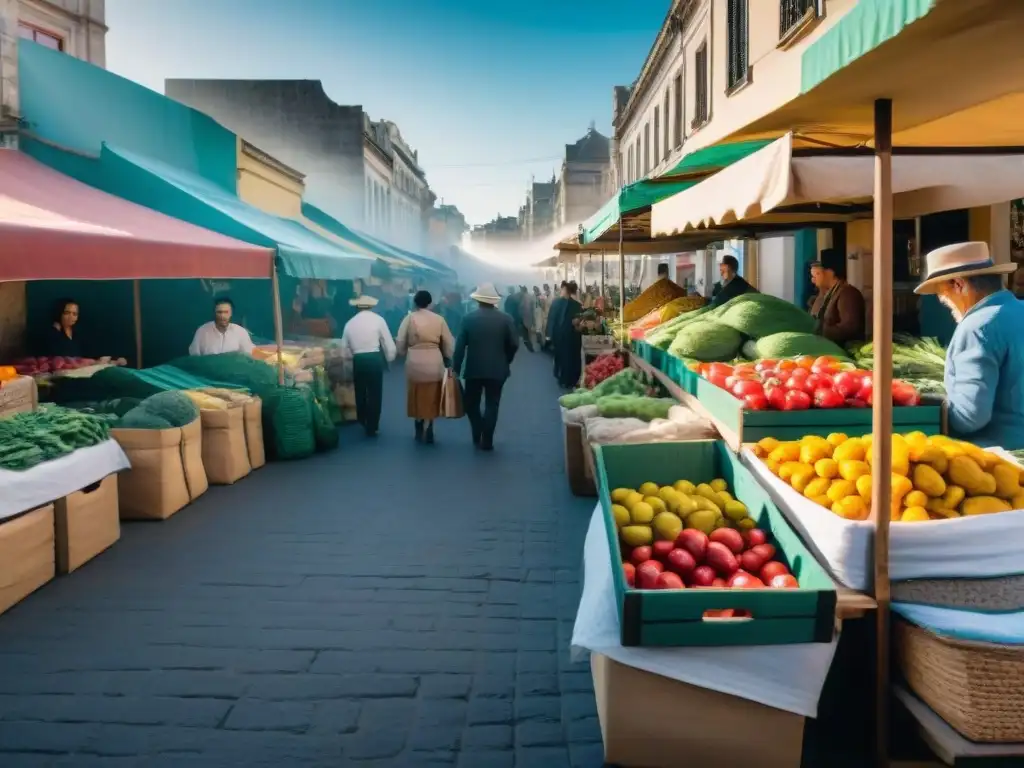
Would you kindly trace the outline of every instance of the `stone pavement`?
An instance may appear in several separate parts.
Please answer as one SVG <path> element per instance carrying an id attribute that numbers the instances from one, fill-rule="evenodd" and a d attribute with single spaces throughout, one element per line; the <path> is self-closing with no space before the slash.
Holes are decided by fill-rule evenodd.
<path id="1" fill-rule="evenodd" d="M 369 442 L 355 429 L 344 429 L 339 451 L 303 462 L 267 466 L 232 488 L 216 488 L 168 522 L 127 524 L 120 544 L 69 577 L 60 578 L 0 618 L 0 766 L 74 768 L 306 767 L 592 768 L 601 765 L 602 752 L 587 664 L 570 664 L 568 648 L 579 589 L 582 540 L 593 503 L 571 497 L 563 474 L 560 423 L 549 357 L 523 352 L 506 389 L 494 454 L 474 453 L 465 421 L 441 423 L 436 447 L 415 445 L 405 412 L 402 372 L 389 373 L 381 437 Z"/>

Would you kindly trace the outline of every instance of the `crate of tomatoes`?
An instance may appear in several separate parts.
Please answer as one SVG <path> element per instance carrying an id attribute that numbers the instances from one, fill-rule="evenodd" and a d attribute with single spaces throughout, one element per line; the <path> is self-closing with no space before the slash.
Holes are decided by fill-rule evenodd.
<path id="1" fill-rule="evenodd" d="M 806 435 L 825 435 L 836 432 L 863 436 L 871 431 L 872 373 L 858 368 L 852 363 L 827 356 L 814 358 L 806 356 L 782 360 L 767 359 L 736 364 L 716 363 L 694 363 L 686 369 L 684 387 L 693 393 L 734 448 L 769 436 L 781 439 L 797 439 Z M 896 379 L 893 383 L 893 426 L 898 431 L 919 431 L 930 435 L 942 432 L 942 402 L 923 400 L 914 385 Z"/>

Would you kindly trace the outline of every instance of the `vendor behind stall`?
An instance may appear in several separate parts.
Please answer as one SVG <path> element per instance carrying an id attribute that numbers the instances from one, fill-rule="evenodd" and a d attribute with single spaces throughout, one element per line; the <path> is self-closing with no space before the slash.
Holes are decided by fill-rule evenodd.
<path id="1" fill-rule="evenodd" d="M 51 357 L 81 358 L 86 356 L 88 350 L 84 351 L 81 336 L 77 326 L 80 314 L 79 302 L 72 298 L 60 298 L 53 305 L 50 325 L 45 331 L 40 344 L 40 354 Z M 97 362 L 119 365 L 127 365 L 123 358 L 114 359 L 106 356 L 98 358 Z"/>
<path id="2" fill-rule="evenodd" d="M 241 326 L 231 322 L 233 311 L 233 301 L 226 296 L 215 299 L 214 305 L 215 319 L 199 327 L 189 348 L 189 355 L 200 356 L 237 352 L 252 355 L 253 345 L 248 331 Z"/>
<path id="3" fill-rule="evenodd" d="M 926 276 L 914 292 L 923 295 L 933 294 L 950 310 L 957 324 L 946 355 L 944 381 L 947 394 L 948 420 L 951 435 L 985 447 L 997 446 L 1010 450 L 1024 449 L 1024 333 L 1024 306 L 1004 285 L 1004 276 L 1015 270 L 1016 264 L 993 264 L 985 242 L 969 242 L 945 246 L 926 255 Z"/>
<path id="4" fill-rule="evenodd" d="M 720 275 L 721 280 L 713 286 L 711 307 L 717 307 L 738 296 L 751 292 L 758 292 L 745 279 L 738 274 L 739 264 L 737 259 L 732 255 L 725 255 L 719 265 Z"/>
<path id="5" fill-rule="evenodd" d="M 810 265 L 811 280 L 818 292 L 811 305 L 810 312 L 816 323 L 816 333 L 840 345 L 865 338 L 865 305 L 863 296 L 857 288 L 846 282 L 846 258 L 843 252 L 835 248 L 827 248 L 822 251 L 818 260 Z"/>

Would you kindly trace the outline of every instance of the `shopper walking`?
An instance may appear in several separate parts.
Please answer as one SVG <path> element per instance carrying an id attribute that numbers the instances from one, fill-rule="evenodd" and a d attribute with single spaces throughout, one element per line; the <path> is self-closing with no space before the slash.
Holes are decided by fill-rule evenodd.
<path id="1" fill-rule="evenodd" d="M 561 281 L 559 296 L 553 299 L 549 308 L 546 330 L 550 343 L 554 359 L 554 365 L 553 372 L 556 379 L 560 378 L 560 359 L 558 351 L 558 331 L 568 300 L 568 281 Z"/>
<path id="2" fill-rule="evenodd" d="M 519 307 L 518 329 L 524 344 L 528 350 L 532 353 L 534 349 L 531 337 L 531 329 L 533 322 L 533 315 L 535 303 L 534 298 L 528 291 L 526 285 L 520 286 Z"/>
<path id="3" fill-rule="evenodd" d="M 434 420 L 440 417 L 442 385 L 449 364 L 454 353 L 454 339 L 444 318 L 431 310 L 432 295 L 424 289 L 414 295 L 414 311 L 403 320 L 397 336 L 397 354 L 407 357 L 405 369 L 407 380 L 407 415 L 414 420 L 415 439 L 430 444 L 435 443 Z"/>
<path id="4" fill-rule="evenodd" d="M 518 335 L 511 317 L 497 309 L 502 299 L 492 284 L 483 284 L 471 296 L 479 308 L 465 317 L 455 348 L 453 363 L 453 370 L 464 379 L 464 405 L 471 427 L 474 446 L 486 451 L 492 451 L 494 436 L 503 386 L 510 374 L 510 366 L 518 348 Z"/>
<path id="5" fill-rule="evenodd" d="M 582 371 L 582 337 L 578 325 L 578 319 L 583 310 L 578 298 L 578 285 L 573 281 L 568 284 L 566 301 L 559 315 L 555 339 L 555 354 L 559 385 L 566 389 L 572 389 L 578 386 Z"/>
<path id="6" fill-rule="evenodd" d="M 353 379 L 355 394 L 357 418 L 369 438 L 378 434 L 381 409 L 384 371 L 389 363 L 396 358 L 396 346 L 386 322 L 381 316 L 372 311 L 379 301 L 372 296 L 362 295 L 349 302 L 360 311 L 346 323 L 342 336 L 342 347 L 353 355 Z"/>

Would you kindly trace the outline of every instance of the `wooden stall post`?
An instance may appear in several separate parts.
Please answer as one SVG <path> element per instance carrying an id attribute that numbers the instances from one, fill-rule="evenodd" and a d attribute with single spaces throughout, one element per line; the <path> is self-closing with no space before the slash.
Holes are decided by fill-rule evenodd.
<path id="1" fill-rule="evenodd" d="M 278 273 L 275 260 L 272 266 L 272 270 L 271 274 L 272 280 L 273 301 L 275 334 L 275 340 L 277 352 L 277 363 L 278 381 L 279 385 L 283 385 L 285 380 L 284 374 L 283 355 L 283 325 L 282 310 L 280 296 Z"/>
<path id="2" fill-rule="evenodd" d="M 605 258 L 606 254 L 603 249 L 601 252 L 601 267 L 600 290 L 600 294 L 603 300 L 606 294 L 605 291 L 605 282 L 606 276 L 605 272 L 606 268 Z"/>
<path id="3" fill-rule="evenodd" d="M 619 279 L 619 323 L 624 322 L 624 310 L 626 302 L 625 297 L 625 263 L 623 222 L 621 213 L 618 219 L 619 240 L 618 247 Z"/>
<path id="4" fill-rule="evenodd" d="M 890 682 L 890 613 L 889 550 L 892 451 L 892 309 L 893 295 L 892 258 L 893 239 L 892 174 L 892 100 L 879 98 L 874 104 L 875 163 L 874 172 L 873 313 L 872 484 L 872 514 L 875 520 L 874 587 L 877 605 L 876 762 L 878 766 L 888 766 Z"/>
<path id="5" fill-rule="evenodd" d="M 135 366 L 138 370 L 143 368 L 143 349 L 141 303 L 141 281 L 137 279 L 133 281 L 133 317 L 135 340 Z"/>

